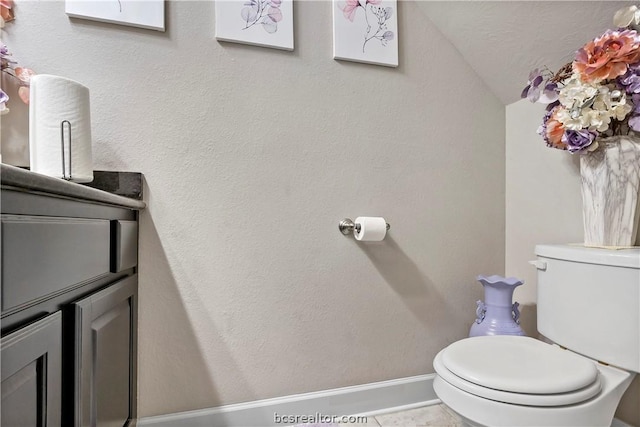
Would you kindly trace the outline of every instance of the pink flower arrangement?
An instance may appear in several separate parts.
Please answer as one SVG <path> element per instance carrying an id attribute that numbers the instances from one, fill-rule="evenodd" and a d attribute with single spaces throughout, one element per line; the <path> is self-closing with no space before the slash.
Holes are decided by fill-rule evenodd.
<path id="1" fill-rule="evenodd" d="M 18 91 L 18 95 L 25 104 L 29 104 L 30 91 L 29 87 L 31 77 L 36 73 L 28 68 L 18 67 L 16 61 L 12 59 L 12 55 L 6 46 L 0 40 L 0 70 L 10 76 L 16 79 L 19 86 Z M 14 20 L 13 4 L 13 0 L 0 0 L 0 24 L 3 28 L 5 22 L 10 22 Z M 9 108 L 5 105 L 9 100 L 7 93 L 0 87 L 0 114 L 5 114 L 9 112 Z"/>
<path id="2" fill-rule="evenodd" d="M 576 52 L 574 60 L 555 73 L 547 69 L 534 71 L 530 74 L 528 83 L 521 96 L 530 100 L 547 104 L 547 112 L 538 131 L 549 147 L 576 152 L 589 152 L 598 148 L 598 137 L 602 137 L 640 132 L 640 32 L 640 9 L 634 5 L 620 10 L 614 16 L 615 30 L 609 30 L 587 43 Z"/>
<path id="3" fill-rule="evenodd" d="M 588 43 L 576 53 L 573 69 L 580 74 L 580 77 L 587 82 L 597 82 L 618 77 L 625 74 L 630 64 L 634 64 L 640 61 L 640 40 L 636 31 L 632 30 L 615 31 L 609 30 L 601 36 Z"/>

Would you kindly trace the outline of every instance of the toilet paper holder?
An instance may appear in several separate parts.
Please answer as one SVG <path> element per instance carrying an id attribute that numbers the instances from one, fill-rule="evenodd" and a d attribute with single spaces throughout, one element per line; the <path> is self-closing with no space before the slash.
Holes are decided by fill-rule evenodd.
<path id="1" fill-rule="evenodd" d="M 352 233 L 355 231 L 359 232 L 360 230 L 360 224 L 353 223 L 355 222 L 349 218 L 344 218 L 346 219 L 341 220 L 339 224 L 339 228 L 340 232 L 344 235 L 348 235 Z M 390 228 L 390 224 L 386 222 L 386 230 L 388 231 Z"/>
<path id="2" fill-rule="evenodd" d="M 62 120 L 60 126 L 61 147 L 62 167 L 62 178 L 68 181 L 72 180 L 72 154 L 71 123 L 67 120 Z M 69 157 L 68 162 L 69 168 L 69 172 L 68 177 L 66 173 L 65 150 L 65 125 L 66 125 L 69 143 L 68 142 L 69 149 L 68 147 Z"/>

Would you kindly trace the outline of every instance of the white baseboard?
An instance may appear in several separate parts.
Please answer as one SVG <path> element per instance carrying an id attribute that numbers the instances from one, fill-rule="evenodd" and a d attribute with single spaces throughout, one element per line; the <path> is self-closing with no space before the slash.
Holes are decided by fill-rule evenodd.
<path id="1" fill-rule="evenodd" d="M 434 391 L 432 385 L 435 374 L 423 375 L 329 390 L 288 396 L 172 414 L 142 418 L 137 421 L 137 426 L 172 427 L 258 427 L 284 426 L 275 422 L 275 414 L 284 415 L 307 415 L 312 416 L 316 414 L 329 415 L 374 415 L 386 412 L 392 412 L 440 403 Z"/>
<path id="2" fill-rule="evenodd" d="M 634 427 L 622 421 L 615 418 L 614 417 L 613 423 L 612 421 L 611 427 Z"/>

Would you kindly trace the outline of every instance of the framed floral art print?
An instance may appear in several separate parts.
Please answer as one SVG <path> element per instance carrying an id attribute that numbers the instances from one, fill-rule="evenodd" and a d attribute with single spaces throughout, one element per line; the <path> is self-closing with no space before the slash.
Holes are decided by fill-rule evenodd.
<path id="1" fill-rule="evenodd" d="M 397 0 L 333 0 L 333 54 L 335 59 L 354 61 L 394 67 L 398 67 L 398 41 Z"/>
<path id="2" fill-rule="evenodd" d="M 138 27 L 160 31 L 165 31 L 165 4 L 164 0 L 103 0 L 97 1 L 93 0 L 66 0 L 65 5 L 65 10 L 66 14 L 72 17 Z"/>
<path id="3" fill-rule="evenodd" d="M 215 35 L 217 40 L 240 43 L 287 50 L 294 50 L 293 21 L 293 0 L 216 0 L 215 5 Z"/>

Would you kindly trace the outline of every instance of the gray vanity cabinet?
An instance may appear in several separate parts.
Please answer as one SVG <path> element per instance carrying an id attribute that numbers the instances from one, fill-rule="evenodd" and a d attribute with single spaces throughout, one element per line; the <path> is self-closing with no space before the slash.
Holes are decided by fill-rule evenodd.
<path id="1" fill-rule="evenodd" d="M 76 328 L 75 349 L 75 386 L 77 399 L 75 403 L 77 426 L 86 426 L 123 427 L 132 416 L 132 398 L 135 394 L 135 381 L 134 362 L 135 332 L 133 328 L 136 323 L 137 289 L 136 276 L 131 276 L 105 289 L 73 303 Z"/>
<path id="2" fill-rule="evenodd" d="M 61 397 L 60 392 L 62 376 L 61 362 L 62 336 L 62 319 L 59 311 L 3 337 L 1 341 L 1 374 L 2 380 L 1 421 L 0 425 L 7 427 L 18 426 L 31 426 L 36 427 L 59 426 L 61 417 Z"/>
<path id="3" fill-rule="evenodd" d="M 138 249 L 138 212 L 146 206 L 143 202 L 113 195 L 94 189 L 2 165 L 0 249 L 1 279 L 0 305 L 1 311 L 1 427 L 132 427 L 136 421 Z"/>

